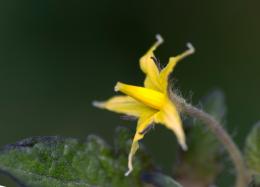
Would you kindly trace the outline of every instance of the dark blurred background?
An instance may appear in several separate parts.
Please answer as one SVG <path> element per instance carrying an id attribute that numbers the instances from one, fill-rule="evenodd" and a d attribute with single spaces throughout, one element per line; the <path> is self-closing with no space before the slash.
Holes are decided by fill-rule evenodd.
<path id="1" fill-rule="evenodd" d="M 98 134 L 112 143 L 115 127 L 121 125 L 135 129 L 135 122 L 126 122 L 121 120 L 119 115 L 93 108 L 91 104 L 92 100 L 104 100 L 115 94 L 112 89 L 117 81 L 141 85 L 144 77 L 139 68 L 138 60 L 155 40 L 155 34 L 159 33 L 165 38 L 165 43 L 156 52 L 162 64 L 166 63 L 169 56 L 178 54 L 186 49 L 186 42 L 192 42 L 196 49 L 196 54 L 179 63 L 173 75 L 177 81 L 176 85 L 187 98 L 192 98 L 194 104 L 209 91 L 214 88 L 221 88 L 226 95 L 228 105 L 227 128 L 237 142 L 242 146 L 246 135 L 252 125 L 259 119 L 260 91 L 260 46 L 260 3 L 256 0 L 182 1 L 170 0 L 160 1 L 152 0 L 138 1 L 103 0 L 91 1 L 59 1 L 55 0 L 35 1 L 20 1 L 10 0 L 0 2 L 0 125 L 0 145 L 11 143 L 30 136 L 53 135 L 59 135 L 83 138 L 92 133 Z M 158 127 L 145 138 L 144 143 L 164 171 L 170 171 L 174 149 L 162 145 L 176 145 L 175 137 L 166 129 Z"/>

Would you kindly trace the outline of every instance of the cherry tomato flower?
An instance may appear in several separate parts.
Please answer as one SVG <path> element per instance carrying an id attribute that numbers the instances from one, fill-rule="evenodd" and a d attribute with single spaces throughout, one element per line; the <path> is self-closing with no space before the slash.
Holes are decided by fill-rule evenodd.
<path id="1" fill-rule="evenodd" d="M 163 125 L 174 132 L 180 145 L 183 150 L 187 150 L 183 128 L 178 109 L 170 97 L 169 81 L 169 77 L 178 62 L 185 57 L 192 54 L 195 50 L 189 42 L 187 45 L 188 49 L 181 54 L 174 57 L 170 57 L 168 64 L 162 69 L 158 68 L 157 60 L 154 54 L 154 50 L 164 41 L 160 35 L 157 35 L 157 40 L 153 46 L 147 51 L 145 55 L 140 58 L 140 67 L 145 75 L 144 86 L 136 86 L 118 82 L 117 83 L 114 88 L 116 92 L 120 92 L 126 95 L 121 96 L 115 96 L 104 102 L 93 102 L 93 105 L 97 107 L 119 113 L 124 114 L 138 118 L 136 131 L 128 158 L 128 170 L 125 175 L 129 175 L 133 169 L 132 161 L 135 154 L 139 147 L 139 142 L 150 128 L 152 124 L 159 124 Z"/>

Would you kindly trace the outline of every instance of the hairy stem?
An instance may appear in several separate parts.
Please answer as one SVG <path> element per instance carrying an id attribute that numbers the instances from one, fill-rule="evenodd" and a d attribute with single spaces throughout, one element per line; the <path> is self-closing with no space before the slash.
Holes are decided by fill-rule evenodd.
<path id="1" fill-rule="evenodd" d="M 228 134 L 223 128 L 217 120 L 216 120 L 210 115 L 186 102 L 184 99 L 176 95 L 172 94 L 171 97 L 175 103 L 181 110 L 183 112 L 194 118 L 201 120 L 223 145 L 226 149 L 230 156 L 231 160 L 232 160 L 236 170 L 237 175 L 236 178 L 236 182 L 235 187 L 246 187 L 249 183 L 249 177 L 241 152 Z"/>

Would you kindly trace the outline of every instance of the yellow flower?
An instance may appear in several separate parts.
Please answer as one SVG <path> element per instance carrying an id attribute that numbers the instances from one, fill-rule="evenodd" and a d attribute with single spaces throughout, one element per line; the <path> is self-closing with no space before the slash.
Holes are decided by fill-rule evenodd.
<path id="1" fill-rule="evenodd" d="M 133 116 L 138 118 L 136 132 L 132 144 L 128 159 L 128 170 L 125 175 L 128 176 L 133 169 L 132 162 L 133 157 L 139 147 L 138 141 L 142 139 L 147 131 L 153 123 L 162 124 L 171 130 L 175 133 L 179 143 L 183 150 L 187 149 L 184 132 L 178 110 L 173 102 L 169 97 L 169 76 L 173 70 L 177 62 L 194 52 L 194 48 L 191 44 L 187 44 L 189 49 L 175 57 L 171 57 L 166 67 L 161 70 L 156 66 L 156 59 L 153 52 L 163 41 L 161 36 L 157 35 L 157 41 L 140 60 L 140 68 L 146 75 L 143 87 L 130 85 L 118 82 L 115 87 L 115 91 L 119 91 L 127 95 L 125 96 L 115 96 L 105 102 L 93 102 L 94 106 L 104 109 Z"/>

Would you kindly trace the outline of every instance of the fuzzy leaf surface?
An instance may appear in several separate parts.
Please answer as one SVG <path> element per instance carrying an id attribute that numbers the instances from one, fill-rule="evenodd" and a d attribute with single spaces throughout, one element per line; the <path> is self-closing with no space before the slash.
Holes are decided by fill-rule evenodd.
<path id="1" fill-rule="evenodd" d="M 0 152 L 0 170 L 14 178 L 19 185 L 33 187 L 118 187 L 137 187 L 142 186 L 140 176 L 141 168 L 145 168 L 147 162 L 143 160 L 147 157 L 140 153 L 140 156 L 135 159 L 134 171 L 129 177 L 125 177 L 124 174 L 127 169 L 127 154 L 129 145 L 131 142 L 129 135 L 130 133 L 125 129 L 118 129 L 115 142 L 116 142 L 116 148 L 113 148 L 106 144 L 103 140 L 96 136 L 90 135 L 84 142 L 74 138 L 64 138 L 55 136 L 49 137 L 35 137 L 26 139 L 11 145 L 5 146 Z"/>

